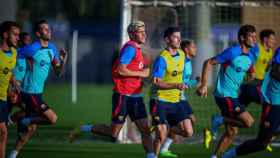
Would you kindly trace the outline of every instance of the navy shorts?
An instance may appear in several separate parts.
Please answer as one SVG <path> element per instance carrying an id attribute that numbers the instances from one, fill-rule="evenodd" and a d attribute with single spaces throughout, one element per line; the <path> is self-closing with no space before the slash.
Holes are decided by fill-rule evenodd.
<path id="1" fill-rule="evenodd" d="M 238 98 L 224 97 L 216 97 L 215 95 L 215 99 L 216 103 L 221 111 L 222 116 L 223 116 L 231 118 L 237 118 L 241 113 L 245 112 L 245 108 L 244 105 L 240 104 L 239 100 Z"/>
<path id="2" fill-rule="evenodd" d="M 253 102 L 259 104 L 263 104 L 264 100 L 263 96 L 261 92 L 261 86 L 258 84 L 243 84 L 242 86 L 241 84 L 240 91 L 239 100 L 240 104 L 241 104 L 245 106 L 249 106 L 248 105 Z"/>
<path id="3" fill-rule="evenodd" d="M 7 101 L 0 100 L 0 123 L 6 123 L 8 120 L 9 108 L 7 102 Z"/>
<path id="4" fill-rule="evenodd" d="M 274 134 L 280 134 L 280 105 L 275 106 L 274 104 L 272 107 L 272 105 L 265 103 L 263 106 L 261 118 L 261 123 L 260 128 L 263 128 L 270 132 Z"/>
<path id="5" fill-rule="evenodd" d="M 153 125 L 166 124 L 172 127 L 177 125 L 182 121 L 186 119 L 190 119 L 190 115 L 192 111 L 190 107 L 189 109 L 186 105 L 186 102 L 182 102 L 174 103 L 159 101 L 156 100 L 153 105 L 152 112 L 152 117 Z"/>
<path id="6" fill-rule="evenodd" d="M 133 121 L 134 121 L 142 119 L 147 118 L 147 113 L 145 107 L 145 105 L 143 101 L 143 97 L 134 97 L 123 95 L 120 94 L 115 92 L 112 97 L 112 123 L 115 124 L 122 124 L 124 123 L 127 116 L 128 114 L 132 122 Z"/>
<path id="7" fill-rule="evenodd" d="M 49 109 L 49 106 L 44 102 L 42 98 L 42 94 L 34 94 L 23 93 L 21 94 L 22 98 L 22 101 L 25 105 L 26 106 L 25 109 L 27 114 L 38 113 L 40 114 L 43 113 Z"/>

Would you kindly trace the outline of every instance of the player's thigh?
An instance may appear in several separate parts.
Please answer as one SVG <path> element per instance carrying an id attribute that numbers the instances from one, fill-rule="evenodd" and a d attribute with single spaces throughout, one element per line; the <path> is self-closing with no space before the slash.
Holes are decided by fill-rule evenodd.
<path id="1" fill-rule="evenodd" d="M 238 116 L 239 119 L 243 121 L 241 122 L 244 122 L 247 127 L 251 127 L 254 122 L 254 120 L 252 116 L 248 111 L 245 111 L 240 114 Z"/>

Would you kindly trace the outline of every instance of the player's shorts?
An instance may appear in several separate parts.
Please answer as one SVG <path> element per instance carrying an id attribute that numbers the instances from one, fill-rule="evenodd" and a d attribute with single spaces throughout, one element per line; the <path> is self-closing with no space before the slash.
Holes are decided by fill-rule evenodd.
<path id="1" fill-rule="evenodd" d="M 272 132 L 274 134 L 280 134 L 280 105 L 272 105 L 265 103 L 263 106 L 261 118 L 261 123 L 260 128 L 263 128 L 270 132 Z"/>
<path id="2" fill-rule="evenodd" d="M 181 104 L 183 104 L 185 108 L 185 110 L 184 111 L 189 115 L 193 114 L 193 112 L 192 108 L 187 100 L 181 100 Z"/>
<path id="3" fill-rule="evenodd" d="M 147 118 L 147 113 L 145 107 L 144 100 L 143 102 L 143 97 L 137 97 L 122 95 L 118 93 L 114 92 L 112 98 L 112 123 L 115 124 L 122 124 L 124 123 L 127 116 L 128 114 L 132 122 L 133 121 L 134 121 L 142 119 Z"/>
<path id="4" fill-rule="evenodd" d="M 245 105 L 243 106 L 248 106 L 249 104 L 253 102 L 259 104 L 263 104 L 264 100 L 263 96 L 261 92 L 261 87 L 258 83 L 257 85 L 253 84 L 243 84 L 242 86 L 241 84 L 240 91 L 239 100 L 240 104 Z"/>
<path id="5" fill-rule="evenodd" d="M 35 94 L 23 93 L 21 94 L 22 98 L 22 102 L 25 104 L 26 108 L 25 109 L 27 114 L 35 113 L 39 113 L 39 114 L 43 113 L 49 109 L 49 106 L 44 102 L 42 98 L 42 94 Z"/>
<path id="6" fill-rule="evenodd" d="M 228 117 L 231 118 L 237 118 L 241 113 L 245 112 L 245 108 L 244 105 L 240 104 L 238 98 L 225 97 L 219 97 L 215 96 L 215 100 L 221 112 L 222 116 Z"/>
<path id="7" fill-rule="evenodd" d="M 8 120 L 8 115 L 9 113 L 7 101 L 0 100 L 0 123 L 6 123 Z"/>
<path id="8" fill-rule="evenodd" d="M 153 125 L 167 124 L 168 125 L 172 127 L 177 125 L 182 121 L 186 119 L 190 119 L 190 115 L 192 111 L 190 108 L 186 107 L 186 102 L 180 102 L 174 103 L 166 102 L 155 100 L 152 111 L 152 117 Z"/>

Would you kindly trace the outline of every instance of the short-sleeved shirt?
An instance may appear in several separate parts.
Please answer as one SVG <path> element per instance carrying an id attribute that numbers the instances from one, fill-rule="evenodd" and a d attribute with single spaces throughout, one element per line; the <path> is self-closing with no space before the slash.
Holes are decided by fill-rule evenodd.
<path id="1" fill-rule="evenodd" d="M 49 42 L 47 47 L 42 47 L 39 41 L 35 41 L 35 42 L 31 44 L 24 47 L 23 50 L 23 56 L 27 59 L 28 59 L 31 64 L 31 67 L 26 70 L 26 75 L 24 79 L 22 90 L 22 91 L 26 93 L 37 94 L 43 93 L 45 82 L 47 78 L 52 65 L 56 65 L 60 63 L 59 56 L 58 52 L 54 44 L 53 44 Z"/>
<path id="2" fill-rule="evenodd" d="M 225 50 L 221 53 L 214 57 L 213 58 L 221 65 L 219 73 L 217 79 L 214 95 L 218 97 L 227 97 L 236 98 L 238 97 L 239 89 L 242 83 L 247 72 L 251 69 L 254 62 L 255 56 L 254 52 L 250 51 L 249 50 L 247 54 L 243 53 L 240 45 L 236 45 L 229 48 Z"/>

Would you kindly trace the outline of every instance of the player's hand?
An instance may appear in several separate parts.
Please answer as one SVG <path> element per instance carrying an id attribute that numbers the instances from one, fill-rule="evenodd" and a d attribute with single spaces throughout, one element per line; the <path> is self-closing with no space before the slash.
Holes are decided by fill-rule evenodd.
<path id="1" fill-rule="evenodd" d="M 148 77 L 150 73 L 150 69 L 148 68 L 146 68 L 141 72 L 140 77 L 144 77 L 142 78 Z"/>
<path id="2" fill-rule="evenodd" d="M 178 85 L 177 83 L 175 87 L 180 90 L 183 90 L 187 88 L 187 86 L 183 83 L 179 83 Z"/>
<path id="3" fill-rule="evenodd" d="M 198 87 L 197 91 L 197 95 L 201 96 L 205 96 L 206 98 L 207 94 L 207 90 L 208 92 L 207 87 L 208 86 L 202 86 L 202 85 Z"/>
<path id="4" fill-rule="evenodd" d="M 59 52 L 60 61 L 63 61 L 61 62 L 66 63 L 68 55 L 66 50 L 65 49 L 61 49 Z"/>

